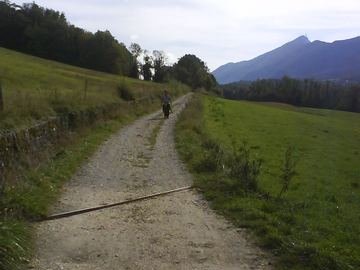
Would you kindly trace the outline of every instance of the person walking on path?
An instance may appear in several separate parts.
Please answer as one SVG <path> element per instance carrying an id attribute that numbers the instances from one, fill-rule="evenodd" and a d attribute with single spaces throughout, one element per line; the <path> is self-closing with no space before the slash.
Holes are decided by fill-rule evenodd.
<path id="1" fill-rule="evenodd" d="M 170 111 L 172 111 L 171 108 L 171 98 L 168 91 L 166 90 L 164 90 L 164 92 L 161 98 L 162 102 L 162 108 L 164 116 L 164 118 L 168 119 L 169 117 Z"/>

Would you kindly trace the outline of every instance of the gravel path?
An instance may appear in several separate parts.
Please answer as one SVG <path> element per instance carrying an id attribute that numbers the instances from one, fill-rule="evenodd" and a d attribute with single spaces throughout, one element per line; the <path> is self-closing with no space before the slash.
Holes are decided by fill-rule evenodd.
<path id="1" fill-rule="evenodd" d="M 37 239 L 35 257 L 31 264 L 33 269 L 70 270 L 80 269 L 84 270 L 159 269 L 271 269 L 268 257 L 248 239 L 245 231 L 233 227 L 221 217 L 215 214 L 196 191 L 184 191 L 175 194 L 63 219 L 39 223 L 35 229 Z M 174 105 L 174 113 L 164 122 L 160 111 L 142 118 L 121 130 L 105 142 L 64 188 L 63 194 L 53 212 L 61 212 L 124 200 L 189 185 L 191 185 L 191 176 L 180 161 L 175 150 L 173 138 L 173 128 L 178 114 L 184 107 L 190 95 L 177 99 Z M 156 142 L 153 146 L 150 138 L 160 126 Z"/>

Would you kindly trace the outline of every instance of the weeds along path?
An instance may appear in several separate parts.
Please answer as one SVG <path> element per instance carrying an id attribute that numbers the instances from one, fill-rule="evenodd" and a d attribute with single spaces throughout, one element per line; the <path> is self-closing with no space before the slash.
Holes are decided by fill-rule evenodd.
<path id="1" fill-rule="evenodd" d="M 271 269 L 264 254 L 247 239 L 245 232 L 234 228 L 222 218 L 216 215 L 196 191 L 185 191 L 167 196 L 63 219 L 45 222 L 37 224 L 35 229 L 37 239 L 36 244 L 35 257 L 30 266 L 35 269 L 68 270 L 81 269 L 85 270 L 104 269 L 213 269 Z M 174 106 L 174 112 L 168 120 L 163 121 L 161 111 L 149 115 L 124 128 L 105 142 L 64 188 L 63 194 L 53 212 L 61 212 L 119 201 L 189 185 L 191 185 L 191 177 L 177 156 L 173 139 L 173 132 L 176 119 L 190 97 L 187 95 L 177 100 Z"/>

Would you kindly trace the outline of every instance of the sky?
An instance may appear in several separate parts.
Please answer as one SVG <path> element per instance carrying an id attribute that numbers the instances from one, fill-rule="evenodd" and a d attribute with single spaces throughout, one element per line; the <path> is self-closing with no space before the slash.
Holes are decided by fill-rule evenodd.
<path id="1" fill-rule="evenodd" d="M 35 0 L 36 4 L 64 12 L 70 23 L 89 31 L 108 30 L 121 42 L 128 46 L 133 42 L 140 44 L 142 48 L 149 51 L 158 50 L 166 51 L 170 65 L 185 54 L 195 54 L 205 62 L 212 71 L 224 63 L 248 60 L 277 47 L 302 35 L 307 35 L 310 40 L 319 40 L 330 42 L 360 36 L 360 0 L 301 0 L 294 1 L 286 0 L 150 0 Z M 11 1 L 20 4 L 25 1 Z"/>

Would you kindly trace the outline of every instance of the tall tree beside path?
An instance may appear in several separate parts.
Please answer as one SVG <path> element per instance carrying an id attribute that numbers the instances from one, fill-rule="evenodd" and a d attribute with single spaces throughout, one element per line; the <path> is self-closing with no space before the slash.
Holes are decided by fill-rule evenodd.
<path id="1" fill-rule="evenodd" d="M 156 82 L 164 82 L 166 78 L 168 68 L 166 67 L 167 57 L 164 51 L 153 50 L 153 59 L 154 75 L 153 80 Z"/>
<path id="2" fill-rule="evenodd" d="M 134 78 L 139 78 L 140 72 L 140 71 L 142 68 L 140 63 L 138 60 L 138 59 L 143 52 L 143 50 L 139 44 L 135 43 L 131 43 L 131 44 L 129 47 L 129 49 L 132 55 L 134 60 L 130 71 L 130 76 Z"/>
<path id="3" fill-rule="evenodd" d="M 153 60 L 151 56 L 150 56 L 146 50 L 145 49 L 143 59 L 144 63 L 142 66 L 142 74 L 145 81 L 151 81 L 153 76 L 152 72 L 153 66 Z"/>

